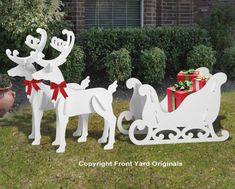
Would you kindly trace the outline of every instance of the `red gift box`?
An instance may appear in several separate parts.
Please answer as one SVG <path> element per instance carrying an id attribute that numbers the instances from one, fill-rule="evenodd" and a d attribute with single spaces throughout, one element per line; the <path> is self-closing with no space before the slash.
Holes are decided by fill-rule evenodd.
<path id="1" fill-rule="evenodd" d="M 203 88 L 207 82 L 209 78 L 209 77 L 202 76 L 198 76 L 198 77 L 193 79 L 192 81 L 193 83 L 193 90 L 194 92 L 199 90 Z"/>
<path id="2" fill-rule="evenodd" d="M 193 92 L 192 88 L 191 88 L 187 90 L 176 90 L 175 87 L 168 87 L 167 90 L 168 109 L 168 112 L 171 112 L 178 108 L 179 106 L 187 96 Z"/>
<path id="3" fill-rule="evenodd" d="M 177 81 L 180 82 L 180 81 L 183 82 L 186 80 L 191 81 L 195 78 L 197 78 L 199 75 L 199 71 L 193 71 L 187 70 L 189 71 L 180 71 L 177 75 Z"/>

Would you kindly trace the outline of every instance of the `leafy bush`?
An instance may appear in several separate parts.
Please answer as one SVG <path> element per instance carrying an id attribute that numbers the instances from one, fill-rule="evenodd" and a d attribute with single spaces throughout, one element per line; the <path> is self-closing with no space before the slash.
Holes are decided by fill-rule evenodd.
<path id="1" fill-rule="evenodd" d="M 84 53 L 82 49 L 79 46 L 75 45 L 74 45 L 73 49 L 67 59 L 67 60 L 60 68 L 66 81 L 69 82 L 76 82 L 76 83 L 80 81 L 82 77 L 82 74 L 85 68 L 84 57 Z M 52 57 L 54 57 L 58 56 L 58 53 L 54 51 L 53 52 L 52 54 L 55 55 Z"/>
<path id="2" fill-rule="evenodd" d="M 86 55 L 86 62 L 91 72 L 94 73 L 105 69 L 104 62 L 107 55 L 114 51 L 123 48 L 125 48 L 131 53 L 133 70 L 132 73 L 134 77 L 137 73 L 141 71 L 138 65 L 140 61 L 140 55 L 142 50 L 158 47 L 164 50 L 167 58 L 166 65 L 168 73 L 176 73 L 179 69 L 183 69 L 186 65 L 186 56 L 189 50 L 191 50 L 195 45 L 204 44 L 208 44 L 209 39 L 206 30 L 195 27 L 159 27 L 155 28 L 151 27 L 144 28 L 110 29 L 92 29 L 81 32 L 78 43 L 83 49 Z"/>
<path id="3" fill-rule="evenodd" d="M 201 23 L 203 23 L 201 25 L 206 29 L 207 29 L 209 34 L 211 38 L 211 42 L 214 49 L 216 50 L 217 54 L 217 61 L 218 59 L 216 66 L 217 69 L 221 69 L 223 65 L 219 63 L 223 60 L 222 59 L 224 49 L 233 46 L 235 42 L 234 34 L 235 24 L 235 6 L 230 4 L 230 5 L 223 3 L 219 3 L 218 5 L 213 8 L 209 16 L 210 17 L 204 17 L 204 18 Z"/>
<path id="4" fill-rule="evenodd" d="M 8 75 L 6 74 L 0 74 L 0 88 L 5 88 L 10 86 L 11 82 L 11 81 Z"/>
<path id="5" fill-rule="evenodd" d="M 235 6 L 230 5 L 222 3 L 213 8 L 211 12 L 211 13 L 207 19 L 205 25 L 211 37 L 211 41 L 213 46 L 216 50 L 222 50 L 226 48 L 226 47 L 230 47 L 233 43 L 234 42 L 234 38 L 232 34 L 234 33 L 235 21 L 235 12 L 234 10 Z"/>
<path id="6" fill-rule="evenodd" d="M 206 67 L 211 70 L 216 61 L 215 55 L 215 51 L 210 47 L 208 47 L 203 45 L 193 46 L 193 50 L 190 51 L 187 58 L 187 63 L 189 68 L 193 68 Z"/>
<path id="7" fill-rule="evenodd" d="M 235 79 L 235 47 L 229 47 L 231 48 L 226 48 L 224 51 L 223 57 L 222 60 L 223 58 L 222 66 L 223 64 L 223 69 L 230 79 Z"/>
<path id="8" fill-rule="evenodd" d="M 131 75 L 132 68 L 131 67 L 131 58 L 129 54 L 129 51 L 124 48 L 121 49 L 117 51 L 115 51 L 108 55 L 105 59 L 105 64 L 108 77 L 109 80 L 111 81 L 115 80 L 124 81 L 130 77 Z"/>
<path id="9" fill-rule="evenodd" d="M 156 47 L 149 50 L 146 50 L 142 51 L 141 56 L 141 66 L 142 74 L 144 81 L 145 81 L 149 83 L 160 83 L 164 78 L 166 65 L 165 60 L 166 62 L 166 57 L 164 51 L 159 48 Z"/>
<path id="10" fill-rule="evenodd" d="M 57 36 L 61 34 L 62 29 L 70 27 L 69 23 L 63 20 L 64 14 L 60 9 L 61 1 L 59 0 L 42 1 L 42 0 L 37 1 L 17 0 L 0 0 L 0 45 L 0 58 L 1 62 L 0 67 L 0 72 L 4 73 L 13 65 L 10 61 L 5 54 L 5 50 L 8 48 L 13 50 L 14 49 L 20 50 L 20 56 L 28 56 L 31 49 L 27 48 L 27 47 L 24 43 L 27 35 L 30 34 L 38 37 L 36 30 L 39 26 L 44 29 L 48 32 L 48 39 L 51 39 L 52 34 Z M 48 55 L 48 44 L 45 48 L 44 52 Z"/>

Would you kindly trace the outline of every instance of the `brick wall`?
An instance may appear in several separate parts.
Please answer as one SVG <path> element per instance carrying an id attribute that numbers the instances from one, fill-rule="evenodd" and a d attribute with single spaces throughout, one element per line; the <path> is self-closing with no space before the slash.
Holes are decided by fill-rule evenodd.
<path id="1" fill-rule="evenodd" d="M 65 0 L 63 1 L 65 6 L 64 9 L 66 14 L 65 18 L 73 23 L 74 26 L 73 31 L 77 34 L 84 28 L 85 24 L 85 0 Z"/>
<path id="2" fill-rule="evenodd" d="M 192 25 L 196 22 L 200 16 L 207 16 L 211 9 L 211 7 L 215 6 L 219 3 L 224 2 L 235 6 L 235 0 L 144 0 L 144 22 L 143 22 L 145 26 L 150 26 L 173 25 Z M 84 28 L 85 24 L 85 0 L 64 0 L 66 16 L 66 20 L 67 19 L 73 22 L 74 26 L 74 30 L 77 34 Z"/>
<path id="3" fill-rule="evenodd" d="M 156 24 L 157 16 L 156 18 L 157 12 L 157 5 L 156 0 L 144 0 L 144 25 L 147 26 L 155 26 Z"/>
<path id="4" fill-rule="evenodd" d="M 193 0 L 163 0 L 161 3 L 161 20 L 160 25 L 189 25 L 193 24 L 193 8 L 194 4 Z"/>

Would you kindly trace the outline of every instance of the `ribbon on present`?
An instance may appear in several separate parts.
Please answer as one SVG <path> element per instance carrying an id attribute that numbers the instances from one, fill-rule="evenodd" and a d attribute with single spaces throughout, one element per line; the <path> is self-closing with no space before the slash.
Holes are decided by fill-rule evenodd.
<path id="1" fill-rule="evenodd" d="M 181 82 L 181 81 L 175 84 L 174 86 L 176 90 L 186 90 L 190 89 L 191 85 L 192 87 L 192 82 L 187 80 L 183 82 Z"/>
<path id="2" fill-rule="evenodd" d="M 187 96 L 193 92 L 191 85 L 192 87 L 192 82 L 188 81 L 184 81 L 186 82 L 180 82 L 176 83 L 174 87 L 171 87 L 167 88 L 168 104 L 168 111 L 170 112 L 176 110 L 176 109 L 186 97 Z"/>
<path id="3" fill-rule="evenodd" d="M 189 80 L 189 75 L 195 72 L 195 69 L 190 69 L 188 70 L 182 70 L 182 72 L 185 76 L 185 80 Z"/>
<path id="4" fill-rule="evenodd" d="M 172 91 L 171 99 L 172 105 L 172 110 L 173 112 L 176 108 L 175 95 L 175 91 Z"/>
<path id="5" fill-rule="evenodd" d="M 60 92 L 66 100 L 67 96 L 68 98 L 68 96 L 64 88 L 68 87 L 67 86 L 66 82 L 64 81 L 59 84 L 52 82 L 51 81 L 50 88 L 50 89 L 54 90 L 52 97 L 53 98 L 51 99 L 56 101 L 59 93 Z"/>
<path id="6" fill-rule="evenodd" d="M 190 69 L 188 70 L 182 70 L 183 73 L 187 75 L 191 74 L 195 72 L 195 69 Z"/>
<path id="7" fill-rule="evenodd" d="M 199 77 L 198 75 L 196 79 L 200 80 L 204 80 L 208 81 L 210 77 L 208 76 L 203 76 L 199 75 Z"/>
<path id="8" fill-rule="evenodd" d="M 196 91 L 197 91 L 201 89 L 206 83 L 209 79 L 211 77 L 207 76 L 202 76 L 200 75 L 196 78 L 195 79 L 194 83 L 195 81 L 194 86 L 195 84 L 194 89 Z"/>
<path id="9" fill-rule="evenodd" d="M 27 87 L 27 91 L 26 94 L 30 96 L 32 92 L 32 88 L 33 88 L 37 91 L 40 90 L 40 86 L 39 88 L 38 83 L 41 83 L 42 81 L 43 80 L 38 80 L 32 79 L 34 80 L 24 80 L 24 86 Z"/>

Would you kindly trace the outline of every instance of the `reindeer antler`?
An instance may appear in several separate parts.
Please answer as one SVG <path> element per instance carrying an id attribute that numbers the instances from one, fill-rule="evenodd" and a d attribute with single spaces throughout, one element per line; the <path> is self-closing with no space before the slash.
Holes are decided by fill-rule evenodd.
<path id="1" fill-rule="evenodd" d="M 29 34 L 26 38 L 25 44 L 31 48 L 38 51 L 38 52 L 42 52 L 46 44 L 47 38 L 47 32 L 43 29 L 39 28 L 35 31 L 41 35 L 41 40 L 30 35 Z"/>
<path id="2" fill-rule="evenodd" d="M 11 50 L 7 49 L 6 52 L 6 54 L 10 60 L 11 60 L 17 64 L 21 64 L 32 63 L 35 61 L 30 57 L 32 56 L 24 57 L 18 57 L 19 53 L 17 50 L 14 50 L 12 54 Z"/>
<path id="3" fill-rule="evenodd" d="M 73 32 L 65 29 L 62 32 L 62 34 L 67 35 L 67 40 L 65 41 L 59 38 L 55 37 L 52 38 L 51 41 L 50 45 L 55 49 L 60 52 L 61 52 L 59 56 L 51 60 L 46 60 L 42 58 L 44 58 L 44 54 L 40 52 L 40 53 L 37 54 L 37 57 L 34 56 L 35 61 L 40 65 L 45 68 L 48 64 L 52 64 L 54 66 L 59 66 L 66 62 L 66 59 L 67 57 L 70 53 L 74 45 L 75 40 L 75 36 Z"/>
<path id="4" fill-rule="evenodd" d="M 47 34 L 45 30 L 40 28 L 36 29 L 37 33 L 41 34 L 41 40 L 30 35 L 27 36 L 25 41 L 26 45 L 35 50 L 35 52 L 30 52 L 32 53 L 36 53 L 41 52 L 44 48 L 46 44 L 47 38 Z M 34 63 L 34 60 L 31 55 L 27 57 L 18 57 L 19 53 L 17 50 L 14 50 L 12 54 L 11 50 L 7 49 L 6 52 L 7 55 L 9 59 L 18 64 Z"/>

